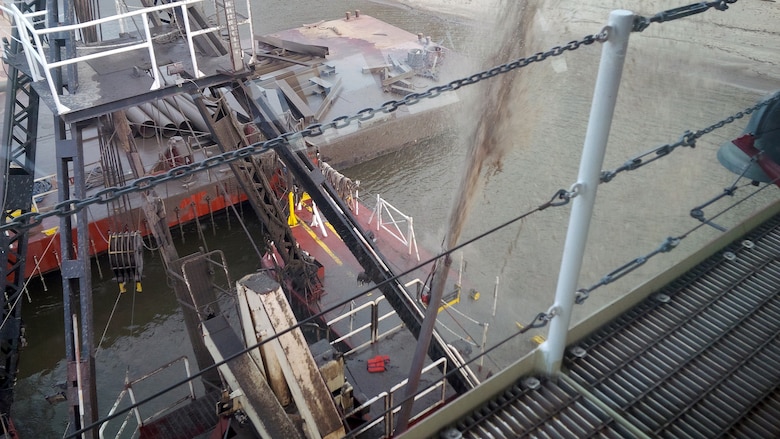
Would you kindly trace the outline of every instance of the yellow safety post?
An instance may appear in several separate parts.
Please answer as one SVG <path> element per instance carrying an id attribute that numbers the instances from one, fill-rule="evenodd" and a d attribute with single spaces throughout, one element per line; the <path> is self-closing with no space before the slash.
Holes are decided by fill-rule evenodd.
<path id="1" fill-rule="evenodd" d="M 297 218 L 295 214 L 295 209 L 294 196 L 293 191 L 289 192 L 289 211 L 288 224 L 289 226 L 293 226 L 297 225 Z"/>

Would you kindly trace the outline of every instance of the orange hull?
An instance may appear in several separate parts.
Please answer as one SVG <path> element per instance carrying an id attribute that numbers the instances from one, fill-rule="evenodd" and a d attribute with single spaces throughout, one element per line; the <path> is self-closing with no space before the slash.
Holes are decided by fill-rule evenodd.
<path id="1" fill-rule="evenodd" d="M 168 224 L 170 228 L 181 225 L 222 210 L 233 204 L 242 202 L 247 199 L 246 195 L 239 192 L 225 196 L 216 194 L 210 190 L 204 190 L 193 194 L 165 200 L 167 212 L 177 212 L 174 218 L 168 215 Z M 40 275 L 61 269 L 61 246 L 60 233 L 45 234 L 42 228 L 32 230 L 28 239 L 28 254 L 25 266 L 25 278 Z M 93 257 L 108 251 L 108 245 L 107 239 L 111 228 L 111 220 L 106 217 L 94 220 L 90 217 L 89 230 L 89 256 Z M 144 221 L 140 221 L 140 231 L 143 236 L 148 236 L 151 232 Z M 133 217 L 143 214 L 139 207 L 132 209 Z M 75 227 L 72 233 L 76 241 Z M 74 241 L 74 246 L 79 244 Z"/>

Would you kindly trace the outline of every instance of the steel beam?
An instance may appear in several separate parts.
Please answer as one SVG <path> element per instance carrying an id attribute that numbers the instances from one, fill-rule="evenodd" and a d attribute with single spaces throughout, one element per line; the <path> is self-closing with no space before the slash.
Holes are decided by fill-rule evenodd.
<path id="1" fill-rule="evenodd" d="M 31 78 L 11 65 L 7 65 L 7 77 L 5 117 L 2 132 L 3 143 L 0 150 L 0 169 L 4 176 L 0 180 L 0 223 L 5 224 L 13 220 L 14 214 L 29 212 L 31 208 L 34 176 L 38 121 L 39 96 L 31 86 Z M 19 351 L 24 345 L 24 328 L 21 316 L 21 300 L 25 285 L 24 277 L 28 244 L 28 232 L 23 230 L 7 229 L 6 233 L 0 234 L 0 289 L 3 293 L 0 297 L 0 319 L 3 323 L 0 329 L 0 412 L 1 418 L 9 418 L 19 361 Z M 18 29 L 13 27 L 11 40 L 4 49 L 3 57 L 4 61 L 22 50 Z M 19 2 L 15 5 L 24 12 L 35 12 L 41 7 L 41 2 Z"/>
<path id="2" fill-rule="evenodd" d="M 70 416 L 69 433 L 75 432 L 85 426 L 93 424 L 98 418 L 98 409 L 95 376 L 95 357 L 92 292 L 87 209 L 84 209 L 75 214 L 60 217 L 61 273 L 62 278 L 66 347 L 66 360 L 68 364 L 67 396 Z M 70 186 L 70 172 L 71 166 L 73 171 L 73 196 L 82 200 L 86 195 L 85 172 L 81 126 L 71 126 L 70 130 L 77 138 L 68 138 L 65 125 L 55 116 L 58 193 L 58 201 L 63 202 L 71 199 Z M 74 327 L 74 317 L 79 326 L 78 337 Z M 72 217 L 76 222 L 76 234 L 74 237 Z M 90 436 L 97 438 L 98 431 L 94 430 Z M 78 311 L 73 307 L 79 305 Z"/>

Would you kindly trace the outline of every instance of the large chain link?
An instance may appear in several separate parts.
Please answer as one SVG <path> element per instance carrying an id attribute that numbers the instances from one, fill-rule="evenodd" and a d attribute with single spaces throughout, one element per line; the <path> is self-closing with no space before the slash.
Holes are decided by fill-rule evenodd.
<path id="1" fill-rule="evenodd" d="M 425 99 L 433 99 L 448 91 L 453 91 L 535 63 L 578 49 L 582 46 L 605 41 L 608 34 L 603 31 L 598 34 L 590 35 L 562 46 L 556 46 L 547 51 L 538 53 L 456 80 L 444 85 L 431 87 L 424 92 L 408 94 L 403 99 L 389 101 L 376 108 L 366 108 L 351 116 L 340 116 L 328 123 L 311 125 L 298 132 L 288 132 L 274 139 L 251 145 L 210 157 L 202 161 L 173 168 L 163 175 L 141 177 L 126 187 L 111 187 L 103 189 L 88 198 L 66 200 L 55 205 L 52 210 L 45 212 L 30 212 L 20 215 L 13 220 L 0 226 L 0 230 L 26 230 L 40 225 L 44 219 L 54 216 L 64 216 L 71 215 L 93 204 L 106 204 L 132 193 L 146 191 L 158 185 L 185 177 L 267 151 L 273 148 L 287 146 L 292 138 L 315 137 L 323 134 L 326 130 L 344 128 L 357 121 L 366 121 L 381 113 L 391 113 L 401 107 L 414 105 Z"/>
<path id="2" fill-rule="evenodd" d="M 621 166 L 613 170 L 601 172 L 601 182 L 609 182 L 618 174 L 625 171 L 635 170 L 652 162 L 668 155 L 679 146 L 695 148 L 696 140 L 705 135 L 745 117 L 762 108 L 772 104 L 780 100 L 780 93 L 776 93 L 775 95 L 754 105 L 725 118 L 705 128 L 694 132 L 686 130 L 677 142 L 670 144 L 665 144 L 647 151 L 628 160 Z M 655 155 L 649 159 L 645 160 L 645 157 Z"/>

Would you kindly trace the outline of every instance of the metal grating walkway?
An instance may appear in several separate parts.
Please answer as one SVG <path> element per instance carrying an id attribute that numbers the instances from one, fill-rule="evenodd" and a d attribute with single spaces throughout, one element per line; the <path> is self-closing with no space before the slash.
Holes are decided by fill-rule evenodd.
<path id="1" fill-rule="evenodd" d="M 651 437 L 684 438 L 761 438 L 780 437 L 780 239 L 780 216 L 776 216 L 743 238 L 719 252 L 647 299 L 567 350 L 564 366 L 568 378 L 545 382 L 535 390 L 518 384 L 458 421 L 454 427 L 465 437 L 636 437 L 631 431 Z"/>
<path id="2" fill-rule="evenodd" d="M 559 438 L 563 437 L 578 438 L 594 437 L 611 438 L 621 438 L 630 437 L 629 432 L 611 418 L 603 411 L 563 382 L 556 383 L 546 379 L 528 378 L 505 390 L 503 394 L 476 410 L 459 422 L 456 426 L 464 438 L 511 438 L 524 436 Z"/>

